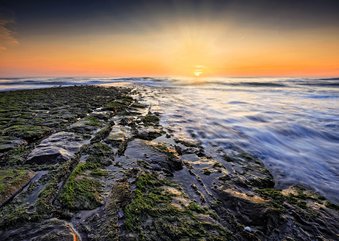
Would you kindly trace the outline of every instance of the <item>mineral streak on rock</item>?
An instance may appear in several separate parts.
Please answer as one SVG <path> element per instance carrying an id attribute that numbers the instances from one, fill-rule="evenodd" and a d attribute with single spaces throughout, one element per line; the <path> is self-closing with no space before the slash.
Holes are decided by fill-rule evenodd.
<path id="1" fill-rule="evenodd" d="M 192 139 L 174 137 L 160 125 L 158 110 L 150 96 L 154 89 L 141 88 L 105 88 L 83 87 L 57 88 L 0 93 L 0 240 L 283 240 L 337 240 L 339 227 L 338 207 L 305 187 L 293 186 L 284 190 L 277 190 L 272 176 L 259 160 L 244 152 L 237 152 L 233 155 L 206 156 L 204 149 L 200 144 Z"/>

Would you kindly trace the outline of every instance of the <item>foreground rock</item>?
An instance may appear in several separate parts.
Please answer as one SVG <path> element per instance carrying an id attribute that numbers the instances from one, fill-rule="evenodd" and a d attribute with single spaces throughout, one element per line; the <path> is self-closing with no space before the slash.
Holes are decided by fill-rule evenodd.
<path id="1" fill-rule="evenodd" d="M 291 187 L 285 190 L 277 190 L 272 176 L 259 160 L 244 152 L 234 151 L 232 156 L 222 154 L 207 156 L 202 146 L 194 140 L 175 138 L 161 126 L 159 116 L 147 102 L 147 89 L 78 87 L 23 91 L 0 94 L 0 125 L 2 129 L 0 141 L 1 152 L 0 159 L 1 170 L 0 175 L 0 240 L 338 240 L 339 216 L 338 207 L 313 192 L 302 187 Z M 38 117 L 32 120 L 31 115 Z"/>

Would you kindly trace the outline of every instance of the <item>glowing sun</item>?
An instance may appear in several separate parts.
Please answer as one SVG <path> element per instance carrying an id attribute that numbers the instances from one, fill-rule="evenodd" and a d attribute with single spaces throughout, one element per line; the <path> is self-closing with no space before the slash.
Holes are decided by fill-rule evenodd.
<path id="1" fill-rule="evenodd" d="M 202 65 L 196 65 L 194 68 L 193 74 L 195 75 L 193 76 L 200 77 L 203 73 L 203 69 L 206 68 Z"/>

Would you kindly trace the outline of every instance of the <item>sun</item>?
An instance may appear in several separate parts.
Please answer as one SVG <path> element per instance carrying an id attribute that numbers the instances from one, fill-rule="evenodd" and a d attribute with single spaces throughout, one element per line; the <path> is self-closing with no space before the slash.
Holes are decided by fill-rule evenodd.
<path id="1" fill-rule="evenodd" d="M 195 67 L 194 65 L 194 69 L 193 73 L 195 77 L 200 77 L 203 73 L 204 68 L 205 70 L 205 66 L 201 65 L 196 65 Z"/>
<path id="2" fill-rule="evenodd" d="M 196 77 L 200 77 L 203 72 L 199 70 L 195 70 L 194 73 L 194 74 Z"/>

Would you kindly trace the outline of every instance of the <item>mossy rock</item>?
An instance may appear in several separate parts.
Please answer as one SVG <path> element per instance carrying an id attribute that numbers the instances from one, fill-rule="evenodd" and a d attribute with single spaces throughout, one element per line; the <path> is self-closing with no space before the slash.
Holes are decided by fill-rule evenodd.
<path id="1" fill-rule="evenodd" d="M 43 137 L 51 131 L 52 130 L 48 127 L 42 126 L 20 125 L 14 125 L 4 130 L 4 134 L 7 135 L 16 137 L 24 139 L 28 141 L 33 141 L 39 139 Z"/>
<path id="2" fill-rule="evenodd" d="M 91 126 L 95 126 L 98 127 L 102 125 L 101 121 L 97 118 L 93 116 L 88 116 L 84 118 L 85 121 L 87 125 Z"/>
<path id="3" fill-rule="evenodd" d="M 88 149 L 87 153 L 97 156 L 108 156 L 112 154 L 113 153 L 111 147 L 104 143 L 100 142 L 94 144 Z"/>
<path id="4" fill-rule="evenodd" d="M 11 137 L 7 136 L 0 136 L 0 153 L 2 153 L 13 149 L 17 147 L 22 146 L 27 144 L 27 142 L 21 139 Z"/>
<path id="5" fill-rule="evenodd" d="M 53 210 L 54 212 L 54 207 L 52 203 L 57 197 L 59 189 L 59 183 L 63 181 L 65 177 L 67 177 L 71 171 L 72 167 L 72 161 L 66 161 L 66 162 L 58 165 L 56 169 L 55 169 L 49 173 L 50 178 L 49 178 L 48 182 L 45 187 L 41 192 L 38 197 L 37 204 L 36 206 L 39 213 L 50 214 Z"/>
<path id="6" fill-rule="evenodd" d="M 37 213 L 33 213 L 29 212 L 25 206 L 21 205 L 7 205 L 0 209 L 0 218 L 1 216 L 0 223 L 0 230 L 5 230 L 14 226 L 25 223 L 26 222 L 32 222 L 41 220 L 43 218 Z M 17 240 L 15 239 L 9 239 L 12 240 Z M 1 240 L 1 236 L 0 234 L 0 238 Z"/>
<path id="7" fill-rule="evenodd" d="M 168 179 L 162 179 L 153 174 L 145 174 L 139 176 L 136 183 L 137 188 L 134 193 L 134 196 L 130 204 L 125 207 L 125 224 L 127 229 L 137 235 L 138 239 L 145 240 L 156 240 L 159 236 L 166 240 L 183 240 L 181 239 L 196 240 L 202 239 L 211 240 L 227 240 L 229 234 L 213 217 L 212 212 L 196 203 L 188 200 L 189 205 L 180 205 L 180 208 L 173 204 L 177 197 L 184 194 L 175 194 L 176 192 L 180 193 L 180 187 L 173 183 Z M 163 191 L 167 189 L 175 189 L 174 193 Z"/>
<path id="8" fill-rule="evenodd" d="M 98 169 L 99 165 L 98 163 L 85 162 L 87 163 L 79 163 L 73 171 L 70 176 L 63 188 L 60 195 L 59 199 L 62 205 L 72 210 L 93 209 L 103 204 L 100 194 L 102 188 L 102 184 L 95 178 L 97 177 L 104 176 L 108 173 L 101 169 Z M 85 171 L 91 170 L 89 176 Z"/>
<path id="9" fill-rule="evenodd" d="M 142 118 L 142 122 L 143 122 L 145 126 L 159 125 L 160 119 L 159 117 L 154 114 L 150 113 L 147 114 L 147 115 Z"/>
<path id="10" fill-rule="evenodd" d="M 106 166 L 111 164 L 114 158 L 112 155 L 113 153 L 112 149 L 107 144 L 100 142 L 96 142 L 98 143 L 95 143 L 90 147 L 86 150 L 83 152 L 86 154 L 88 154 L 87 162 L 89 163 L 93 163 L 96 165 L 101 165 Z"/>
<path id="11" fill-rule="evenodd" d="M 7 156 L 5 158 L 5 163 L 9 165 L 19 165 L 25 162 L 25 157 L 28 153 L 29 152 L 29 148 L 26 146 L 20 146 L 7 152 Z"/>
<path id="12" fill-rule="evenodd" d="M 93 143 L 98 142 L 102 140 L 108 136 L 111 130 L 111 125 L 106 125 L 106 126 L 99 130 L 95 135 L 91 141 L 91 143 Z"/>
<path id="13" fill-rule="evenodd" d="M 118 99 L 112 101 L 108 103 L 104 106 L 103 110 L 108 110 L 116 112 L 120 112 L 126 110 L 126 109 L 132 102 L 133 100 L 134 99 L 128 96 L 125 96 Z"/>
<path id="14" fill-rule="evenodd" d="M 285 194 L 280 190 L 279 190 L 272 188 L 264 188 L 262 189 L 258 189 L 257 192 L 262 196 L 266 198 L 270 199 L 270 203 L 275 207 L 281 209 L 285 209 L 284 205 L 287 203 L 304 209 L 306 208 L 306 202 L 304 202 L 308 199 L 314 199 L 310 196 L 306 196 L 303 192 L 302 189 L 296 189 L 296 193 L 286 194 Z"/>
<path id="15" fill-rule="evenodd" d="M 5 170 L 0 170 L 0 206 L 24 187 L 31 179 L 34 175 L 34 172 L 28 170 L 18 169 L 3 169 Z"/>

